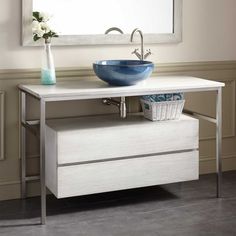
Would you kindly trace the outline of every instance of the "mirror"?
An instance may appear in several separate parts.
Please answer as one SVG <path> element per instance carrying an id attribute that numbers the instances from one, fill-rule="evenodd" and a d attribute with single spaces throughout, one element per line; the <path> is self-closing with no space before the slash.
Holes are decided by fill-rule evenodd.
<path id="1" fill-rule="evenodd" d="M 33 42 L 31 25 L 32 19 L 32 11 L 46 12 L 51 15 L 50 24 L 54 31 L 58 33 L 60 37 L 53 39 L 53 45 L 77 45 L 120 44 L 130 44 L 130 35 L 133 29 L 137 28 L 141 29 L 144 35 L 145 43 L 162 43 L 181 42 L 181 36 L 182 0 L 126 0 L 124 5 L 124 0 L 88 0 L 84 1 L 74 0 L 22 0 L 22 39 L 23 45 L 39 45 L 39 42 Z M 118 27 L 125 33 L 122 35 L 116 32 L 111 32 L 107 35 L 104 34 L 107 29 L 113 27 Z"/>

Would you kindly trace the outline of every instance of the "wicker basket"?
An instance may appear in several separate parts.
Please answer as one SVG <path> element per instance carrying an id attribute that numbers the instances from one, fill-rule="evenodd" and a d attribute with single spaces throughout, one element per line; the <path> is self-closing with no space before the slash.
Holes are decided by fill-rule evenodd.
<path id="1" fill-rule="evenodd" d="M 140 99 L 142 107 L 144 113 L 144 117 L 150 120 L 154 121 L 171 120 L 175 119 L 179 119 L 180 116 L 182 112 L 184 106 L 185 100 L 170 101 L 158 102 L 152 102 L 141 99 Z"/>

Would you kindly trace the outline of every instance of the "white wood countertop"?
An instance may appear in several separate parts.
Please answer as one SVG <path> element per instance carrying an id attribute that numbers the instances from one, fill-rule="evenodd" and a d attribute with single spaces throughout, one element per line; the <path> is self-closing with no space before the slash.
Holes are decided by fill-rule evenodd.
<path id="1" fill-rule="evenodd" d="M 100 98 L 108 97 L 135 96 L 154 94 L 170 93 L 175 92 L 184 92 L 205 91 L 216 90 L 222 87 L 224 87 L 224 83 L 208 80 L 187 76 L 159 76 L 155 77 L 151 77 L 144 81 L 138 84 L 131 86 L 111 86 L 104 82 L 99 79 L 90 78 L 82 79 L 75 81 L 63 82 L 59 82 L 55 85 L 31 85 L 19 85 L 19 89 L 28 93 L 40 99 L 44 99 L 47 101 L 72 100 Z"/>

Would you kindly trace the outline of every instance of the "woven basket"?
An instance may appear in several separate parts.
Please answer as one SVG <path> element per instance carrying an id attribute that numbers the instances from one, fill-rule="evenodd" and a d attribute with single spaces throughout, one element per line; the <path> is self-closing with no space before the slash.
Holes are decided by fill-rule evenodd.
<path id="1" fill-rule="evenodd" d="M 158 102 L 152 102 L 141 99 L 140 99 L 142 107 L 144 113 L 144 117 L 150 120 L 154 121 L 171 120 L 175 119 L 179 119 L 180 116 L 182 112 L 184 106 L 185 100 L 170 101 Z"/>

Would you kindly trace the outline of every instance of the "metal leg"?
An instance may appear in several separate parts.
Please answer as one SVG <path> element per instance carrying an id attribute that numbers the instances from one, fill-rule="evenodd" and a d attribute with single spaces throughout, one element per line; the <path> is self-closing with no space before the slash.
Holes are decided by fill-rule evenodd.
<path id="1" fill-rule="evenodd" d="M 26 132 L 25 127 L 21 124 L 26 122 L 26 95 L 24 92 L 20 91 L 19 93 L 20 99 L 20 144 L 21 162 L 21 197 L 22 199 L 26 198 Z"/>
<path id="2" fill-rule="evenodd" d="M 221 191 L 222 173 L 222 162 L 221 158 L 222 150 L 222 90 L 220 87 L 217 92 L 217 97 L 216 108 L 217 106 L 216 113 L 216 117 L 217 121 L 216 126 L 216 157 L 217 183 L 217 193 L 216 191 L 217 198 L 220 198 L 221 196 Z"/>
<path id="3" fill-rule="evenodd" d="M 42 225 L 46 224 L 46 194 L 45 175 L 45 117 L 46 115 L 45 102 L 42 98 L 40 101 L 40 175 L 41 193 L 41 223 Z"/>

